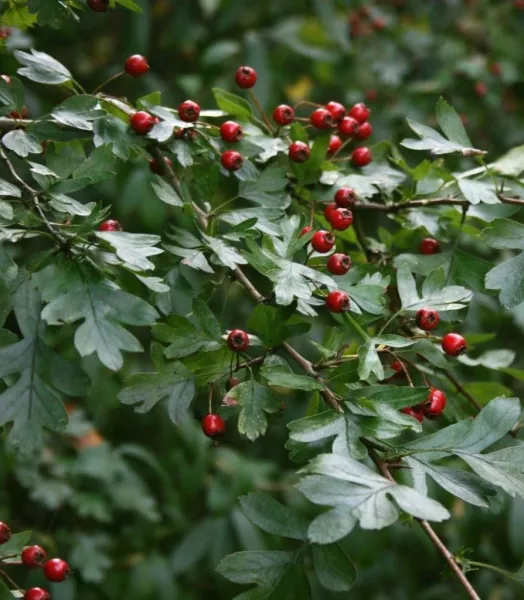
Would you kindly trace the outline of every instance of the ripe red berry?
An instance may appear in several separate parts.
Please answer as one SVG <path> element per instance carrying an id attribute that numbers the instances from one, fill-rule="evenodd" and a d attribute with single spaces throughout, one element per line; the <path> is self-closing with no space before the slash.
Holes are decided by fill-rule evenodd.
<path id="1" fill-rule="evenodd" d="M 447 355 L 454 356 L 458 356 L 466 352 L 467 348 L 467 343 L 464 337 L 459 334 L 455 333 L 448 333 L 443 337 L 442 342 L 442 348 Z"/>
<path id="2" fill-rule="evenodd" d="M 444 409 L 446 405 L 446 398 L 445 394 L 441 390 L 435 389 L 431 389 L 427 397 L 427 399 L 422 408 L 425 416 L 429 418 L 435 418 L 439 416 Z"/>
<path id="3" fill-rule="evenodd" d="M 280 126 L 284 126 L 288 125 L 293 122 L 295 115 L 294 109 L 290 106 L 284 104 L 278 106 L 274 109 L 273 116 L 273 120 Z"/>
<path id="4" fill-rule="evenodd" d="M 351 156 L 351 160 L 353 164 L 357 167 L 364 167 L 372 162 L 372 154 L 369 148 L 363 146 L 361 147 L 357 147 L 353 152 Z"/>
<path id="5" fill-rule="evenodd" d="M 69 576 L 70 572 L 70 568 L 68 564 L 63 560 L 59 558 L 54 558 L 49 560 L 44 564 L 43 568 L 45 577 L 50 581 L 57 583 L 62 582 Z"/>
<path id="6" fill-rule="evenodd" d="M 229 171 L 236 171 L 242 168 L 243 164 L 243 160 L 242 156 L 239 152 L 232 150 L 227 150 L 222 153 L 221 158 L 221 163 L 224 168 Z"/>
<path id="7" fill-rule="evenodd" d="M 311 226 L 306 226 L 301 230 L 300 235 L 300 236 L 304 236 L 305 235 L 311 231 L 312 231 L 313 227 Z"/>
<path id="8" fill-rule="evenodd" d="M 21 108 L 21 112 L 16 111 L 16 110 L 12 111 L 9 113 L 9 117 L 13 119 L 26 119 L 29 115 L 28 110 L 25 106 Z"/>
<path id="9" fill-rule="evenodd" d="M 9 38 L 12 34 L 12 29 L 8 27 L 0 27 L 0 39 L 4 39 Z"/>
<path id="10" fill-rule="evenodd" d="M 493 62 L 490 66 L 490 71 L 494 76 L 499 77 L 503 74 L 503 70 L 501 64 L 497 62 Z"/>
<path id="11" fill-rule="evenodd" d="M 351 188 L 341 188 L 335 193 L 334 200 L 338 207 L 343 208 L 350 208 L 355 205 L 356 201 L 356 195 L 355 191 Z"/>
<path id="12" fill-rule="evenodd" d="M 222 139 L 227 142 L 239 142 L 243 137 L 243 131 L 241 125 L 233 121 L 225 121 L 220 127 L 220 134 Z"/>
<path id="13" fill-rule="evenodd" d="M 339 122 L 346 114 L 346 110 L 344 106 L 340 103 L 334 101 L 330 101 L 325 107 L 330 113 L 332 117 L 335 122 Z"/>
<path id="14" fill-rule="evenodd" d="M 90 9 L 95 12 L 105 12 L 108 10 L 109 6 L 109 0 L 87 0 L 87 4 Z"/>
<path id="15" fill-rule="evenodd" d="M 119 221 L 110 219 L 100 223 L 99 228 L 98 226 L 99 231 L 110 232 L 118 231 L 122 231 L 123 229 Z"/>
<path id="16" fill-rule="evenodd" d="M 243 89 L 249 89 L 254 87 L 257 81 L 257 75 L 256 71 L 252 67 L 246 66 L 240 66 L 237 70 L 235 76 L 235 80 L 238 86 Z"/>
<path id="17" fill-rule="evenodd" d="M 336 313 L 340 313 L 348 311 L 350 307 L 350 299 L 347 293 L 340 291 L 331 291 L 326 298 L 326 305 L 329 311 Z"/>
<path id="18" fill-rule="evenodd" d="M 143 111 L 138 111 L 131 116 L 130 121 L 131 128 L 137 133 L 143 135 L 149 133 L 155 124 L 155 119 L 152 115 L 147 112 Z"/>
<path id="19" fill-rule="evenodd" d="M 24 600 L 50 600 L 51 598 L 50 593 L 45 590 L 41 588 L 31 588 L 26 590 L 24 596 L 23 595 Z"/>
<path id="20" fill-rule="evenodd" d="M 331 214 L 330 225 L 336 230 L 343 231 L 349 228 L 353 222 L 353 215 L 351 211 L 347 209 L 343 208 L 336 208 Z"/>
<path id="21" fill-rule="evenodd" d="M 372 135 L 373 131 L 372 125 L 368 122 L 365 122 L 358 126 L 355 132 L 354 137 L 359 140 L 366 140 Z"/>
<path id="22" fill-rule="evenodd" d="M 478 97 L 482 97 L 486 96 L 489 90 L 488 91 L 488 87 L 483 81 L 479 81 L 475 83 L 474 88 L 475 93 Z"/>
<path id="23" fill-rule="evenodd" d="M 201 109 L 199 105 L 195 102 L 191 100 L 186 100 L 179 105 L 178 109 L 179 117 L 182 121 L 187 122 L 193 122 L 197 121 L 200 114 Z"/>
<path id="24" fill-rule="evenodd" d="M 416 320 L 417 326 L 421 329 L 425 331 L 430 331 L 437 327 L 440 321 L 440 317 L 438 312 L 433 309 L 419 309 L 416 314 Z"/>
<path id="25" fill-rule="evenodd" d="M 424 416 L 423 412 L 421 408 L 417 406 L 413 407 L 408 407 L 401 409 L 401 412 L 414 418 L 418 421 L 422 423 Z"/>
<path id="26" fill-rule="evenodd" d="M 437 254 L 440 250 L 440 242 L 433 238 L 424 238 L 419 245 L 419 249 L 422 254 L 427 255 Z"/>
<path id="27" fill-rule="evenodd" d="M 10 529 L 9 526 L 2 522 L 0 522 L 0 545 L 6 543 L 10 539 L 12 534 Z"/>
<path id="28" fill-rule="evenodd" d="M 331 223 L 331 218 L 333 211 L 337 209 L 337 204 L 333 202 L 332 202 L 328 204 L 327 204 L 324 209 L 324 215 L 327 221 Z"/>
<path id="29" fill-rule="evenodd" d="M 310 121 L 312 126 L 318 129 L 323 130 L 331 128 L 334 124 L 333 118 L 331 114 L 327 109 L 323 108 L 318 108 L 310 115 Z"/>
<path id="30" fill-rule="evenodd" d="M 335 243 L 335 237 L 329 232 L 324 230 L 320 230 L 315 233 L 311 239 L 311 244 L 314 250 L 319 253 L 327 253 L 334 247 Z"/>
<path id="31" fill-rule="evenodd" d="M 147 73 L 150 67 L 145 57 L 139 54 L 130 56 L 126 61 L 124 68 L 125 72 L 132 76 L 132 77 L 137 78 Z"/>
<path id="32" fill-rule="evenodd" d="M 335 153 L 336 152 L 342 147 L 343 143 L 341 139 L 338 135 L 331 135 L 330 140 L 328 148 L 328 152 L 330 155 Z"/>
<path id="33" fill-rule="evenodd" d="M 395 376 L 403 375 L 405 374 L 404 370 L 404 366 L 402 362 L 400 360 L 396 360 L 392 363 L 391 367 L 395 372 Z"/>
<path id="34" fill-rule="evenodd" d="M 338 124 L 338 130 L 342 136 L 348 138 L 353 136 L 359 124 L 355 119 L 349 116 L 345 116 Z"/>
<path id="35" fill-rule="evenodd" d="M 385 20 L 379 17 L 378 17 L 374 19 L 373 19 L 371 23 L 372 27 L 377 31 L 379 31 L 383 30 L 386 26 L 387 25 Z"/>
<path id="36" fill-rule="evenodd" d="M 149 161 L 149 167 L 151 171 L 155 174 L 160 175 L 164 175 L 166 172 L 166 166 L 172 168 L 173 165 L 172 160 L 167 157 L 163 157 L 163 163 L 154 158 Z"/>
<path id="37" fill-rule="evenodd" d="M 235 387 L 241 383 L 240 379 L 231 375 L 230 375 L 226 383 L 226 390 L 228 391 Z"/>
<path id="38" fill-rule="evenodd" d="M 302 163 L 308 160 L 310 153 L 310 148 L 308 144 L 304 142 L 300 141 L 296 141 L 290 145 L 288 154 L 290 159 L 294 162 L 298 163 Z"/>
<path id="39" fill-rule="evenodd" d="M 21 559 L 24 566 L 31 568 L 37 568 L 43 566 L 44 562 L 46 561 L 47 555 L 44 549 L 38 545 L 34 545 L 24 549 L 21 555 Z"/>
<path id="40" fill-rule="evenodd" d="M 203 432 L 207 437 L 214 438 L 220 436 L 224 434 L 226 430 L 226 426 L 224 421 L 220 415 L 210 413 L 205 416 L 202 421 L 202 428 Z"/>
<path id="41" fill-rule="evenodd" d="M 239 329 L 233 329 L 229 334 L 227 338 L 227 342 L 228 348 L 232 351 L 238 352 L 242 352 L 246 351 L 249 346 L 249 338 L 248 334 L 244 331 Z"/>
<path id="42" fill-rule="evenodd" d="M 377 90 L 372 88 L 372 89 L 367 90 L 365 96 L 368 101 L 373 102 L 377 100 L 378 96 L 378 94 Z"/>
<path id="43" fill-rule="evenodd" d="M 352 266 L 352 262 L 349 256 L 341 253 L 335 253 L 330 256 L 327 262 L 327 267 L 328 271 L 334 275 L 338 275 L 340 276 L 346 274 Z"/>
<path id="44" fill-rule="evenodd" d="M 361 123 L 367 122 L 372 111 L 363 103 L 356 103 L 349 111 L 349 116 Z"/>

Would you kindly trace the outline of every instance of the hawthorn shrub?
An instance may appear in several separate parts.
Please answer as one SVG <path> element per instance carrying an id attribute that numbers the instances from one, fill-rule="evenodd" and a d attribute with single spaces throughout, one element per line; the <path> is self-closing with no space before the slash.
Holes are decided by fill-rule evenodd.
<path id="1" fill-rule="evenodd" d="M 494 158 L 469 135 L 458 112 L 442 97 L 436 103 L 434 127 L 408 117 L 409 137 L 393 141 L 378 138 L 373 129 L 375 113 L 366 103 L 331 97 L 266 107 L 257 95 L 257 68 L 242 63 L 229 72 L 230 90 L 212 88 L 214 104 L 202 107 L 192 98 L 167 106 L 158 91 L 129 98 L 110 93 L 119 78 L 140 79 L 150 71 L 149 59 L 135 53 L 90 94 L 63 61 L 35 48 L 13 51 L 18 68 L 0 78 L 0 316 L 0 363 L 5 493 L 15 524 L 35 525 L 37 541 L 66 546 L 74 576 L 50 591 L 56 598 L 153 597 L 317 598 L 352 597 L 481 597 L 496 586 L 515 599 L 523 580 L 491 546 L 500 541 L 488 531 L 515 497 L 524 496 L 524 452 L 519 440 L 521 407 L 510 388 L 524 378 L 513 350 L 499 346 L 492 330 L 521 319 L 524 303 L 520 176 L 524 168 L 524 149 L 517 146 Z M 137 230 L 98 198 L 114 179 L 131 169 L 138 174 L 134 184 L 149 187 L 145 201 L 164 208 L 163 234 Z M 2 596 L 38 600 L 41 580 L 18 583 L 16 567 L 29 553 L 30 533 L 0 547 Z M 46 85 L 58 100 L 47 113 L 32 115 L 25 94 Z M 56 542 L 47 540 L 44 524 L 50 512 L 60 523 Z M 113 2 L 87 2 L 94 13 L 113 9 Z M 418 578 L 409 573 L 420 556 L 428 556 Z M 512 501 L 512 522 L 519 523 L 519 503 Z M 465 513 L 473 535 L 459 529 Z M 81 4 L 72 2 L 62 8 L 74 14 Z M 203 563 L 218 574 L 198 572 Z M 445 566 L 452 579 L 437 577 Z"/>

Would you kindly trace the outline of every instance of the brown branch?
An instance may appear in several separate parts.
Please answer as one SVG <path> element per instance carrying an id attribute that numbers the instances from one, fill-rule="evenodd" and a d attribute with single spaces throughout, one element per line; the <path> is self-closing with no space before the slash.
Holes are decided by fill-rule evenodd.
<path id="1" fill-rule="evenodd" d="M 374 203 L 365 203 L 359 202 L 352 206 L 352 211 L 370 211 L 390 213 L 394 213 L 415 208 L 419 208 L 439 206 L 449 206 L 470 207 L 470 201 L 449 197 L 446 198 L 422 199 L 408 201 L 389 205 Z M 516 198 L 511 198 L 500 194 L 498 197 L 504 203 L 524 206 L 524 199 Z"/>
<path id="2" fill-rule="evenodd" d="M 482 409 L 482 406 L 478 402 L 463 386 L 455 377 L 452 373 L 448 371 L 444 371 L 444 374 L 448 379 L 455 387 L 458 392 L 466 398 L 471 405 L 475 407 L 475 408 L 479 413 Z"/>

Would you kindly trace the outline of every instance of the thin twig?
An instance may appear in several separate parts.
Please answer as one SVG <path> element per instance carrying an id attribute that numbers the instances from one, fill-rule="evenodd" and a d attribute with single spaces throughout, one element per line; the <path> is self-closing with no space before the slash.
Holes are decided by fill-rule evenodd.
<path id="1" fill-rule="evenodd" d="M 0 576 L 1 576 L 15 589 L 23 594 L 24 590 L 17 585 L 4 571 L 0 570 Z"/>
<path id="2" fill-rule="evenodd" d="M 482 406 L 478 402 L 463 386 L 455 377 L 450 371 L 443 371 L 445 375 L 448 379 L 463 396 L 467 399 L 470 404 L 476 408 L 476 410 L 480 412 L 482 410 Z"/>
<path id="3" fill-rule="evenodd" d="M 404 363 L 405 362 L 401 359 L 393 352 L 389 349 L 386 349 L 386 352 L 392 356 L 397 361 L 398 361 L 401 366 L 403 372 L 408 382 L 409 387 L 415 387 L 412 380 L 408 370 Z"/>

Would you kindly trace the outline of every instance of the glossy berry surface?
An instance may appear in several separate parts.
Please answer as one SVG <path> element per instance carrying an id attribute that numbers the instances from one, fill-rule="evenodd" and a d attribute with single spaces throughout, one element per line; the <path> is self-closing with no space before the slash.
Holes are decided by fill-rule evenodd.
<path id="1" fill-rule="evenodd" d="M 327 221 L 331 223 L 331 218 L 334 211 L 338 208 L 336 203 L 335 202 L 331 202 L 326 205 L 324 209 L 324 215 Z"/>
<path id="2" fill-rule="evenodd" d="M 152 173 L 159 175 L 162 175 L 166 174 L 166 167 L 172 168 L 173 165 L 172 160 L 167 157 L 163 157 L 163 163 L 154 158 L 149 161 L 149 167 Z"/>
<path id="3" fill-rule="evenodd" d="M 437 327 L 440 321 L 440 317 L 438 312 L 433 309 L 419 309 L 416 313 L 416 323 L 419 328 L 425 331 L 430 331 Z"/>
<path id="4" fill-rule="evenodd" d="M 34 545 L 24 549 L 22 552 L 21 557 L 23 565 L 30 568 L 37 568 L 43 566 L 44 562 L 46 561 L 47 555 L 44 549 L 38 545 Z"/>
<path id="5" fill-rule="evenodd" d="M 323 108 L 318 108 L 311 114 L 310 119 L 311 125 L 317 129 L 323 130 L 331 128 L 334 124 L 333 118 L 331 114 L 327 109 Z"/>
<path id="6" fill-rule="evenodd" d="M 447 355 L 454 356 L 458 356 L 466 352 L 467 348 L 467 343 L 464 337 L 459 334 L 455 333 L 447 333 L 442 339 L 442 348 Z"/>
<path id="7" fill-rule="evenodd" d="M 301 230 L 300 235 L 301 236 L 303 236 L 307 234 L 308 233 L 313 230 L 313 227 L 311 226 L 306 226 Z"/>
<path id="8" fill-rule="evenodd" d="M 300 141 L 296 141 L 290 145 L 288 154 L 290 159 L 294 162 L 298 163 L 302 163 L 307 161 L 310 155 L 310 148 L 308 144 Z"/>
<path id="9" fill-rule="evenodd" d="M 224 421 L 221 416 L 216 414 L 210 413 L 205 416 L 202 421 L 202 430 L 205 435 L 210 438 L 214 438 L 220 436 L 224 434 L 226 430 L 226 425 Z"/>
<path id="10" fill-rule="evenodd" d="M 362 140 L 366 140 L 372 135 L 373 131 L 372 125 L 368 122 L 365 122 L 360 125 L 357 128 L 354 135 L 355 139 Z"/>
<path id="11" fill-rule="evenodd" d="M 351 208 L 356 202 L 356 192 L 351 188 L 342 187 L 335 193 L 334 200 L 338 207 L 343 208 Z"/>
<path id="12" fill-rule="evenodd" d="M 364 103 L 357 103 L 348 112 L 349 116 L 353 118 L 360 123 L 364 123 L 364 122 L 368 121 L 371 111 Z"/>
<path id="13" fill-rule="evenodd" d="M 230 350 L 237 352 L 242 352 L 246 351 L 249 346 L 249 338 L 248 334 L 244 331 L 239 329 L 233 329 L 229 334 L 227 338 L 227 345 Z"/>
<path id="14" fill-rule="evenodd" d="M 182 121 L 187 122 L 193 122 L 197 121 L 201 111 L 200 105 L 195 102 L 191 100 L 186 100 L 179 105 L 178 109 L 179 117 Z"/>
<path id="15" fill-rule="evenodd" d="M 328 259 L 327 263 L 327 267 L 328 271 L 334 275 L 340 276 L 346 274 L 352 266 L 352 262 L 349 256 L 341 253 L 336 253 L 331 255 Z"/>
<path id="16" fill-rule="evenodd" d="M 372 154 L 369 148 L 363 146 L 355 149 L 351 156 L 351 162 L 357 167 L 362 167 L 366 166 L 372 162 Z"/>
<path id="17" fill-rule="evenodd" d="M 132 76 L 132 77 L 137 78 L 147 73 L 150 67 L 145 57 L 137 54 L 129 57 L 126 61 L 124 67 L 125 72 Z"/>
<path id="18" fill-rule="evenodd" d="M 294 109 L 290 106 L 284 104 L 278 106 L 274 109 L 273 116 L 273 120 L 280 126 L 284 126 L 288 125 L 293 122 L 295 117 L 295 113 Z"/>
<path id="19" fill-rule="evenodd" d="M 45 577 L 50 581 L 57 583 L 62 582 L 69 576 L 70 572 L 70 568 L 68 564 L 63 560 L 59 558 L 54 558 L 49 560 L 44 564 L 43 569 Z"/>
<path id="20" fill-rule="evenodd" d="M 252 67 L 246 66 L 240 66 L 237 70 L 235 74 L 235 80 L 238 86 L 243 89 L 249 89 L 254 87 L 257 81 L 257 75 L 256 71 Z"/>
<path id="21" fill-rule="evenodd" d="M 10 540 L 12 534 L 10 529 L 9 526 L 2 522 L 0 522 L 0 544 L 3 544 Z"/>
<path id="22" fill-rule="evenodd" d="M 239 152 L 232 150 L 227 150 L 221 154 L 221 163 L 223 167 L 227 170 L 232 172 L 241 169 L 243 165 L 243 160 L 242 156 Z"/>
<path id="23" fill-rule="evenodd" d="M 220 133 L 221 137 L 224 141 L 232 143 L 240 141 L 243 137 L 243 131 L 241 125 L 234 121 L 225 121 L 220 127 Z"/>
<path id="24" fill-rule="evenodd" d="M 427 399 L 422 408 L 425 416 L 429 418 L 435 418 L 439 416 L 445 408 L 446 404 L 446 398 L 445 394 L 441 390 L 435 389 L 431 389 L 428 395 Z"/>
<path id="25" fill-rule="evenodd" d="M 107 232 L 122 231 L 122 227 L 119 221 L 110 219 L 105 221 L 101 223 L 100 224 L 98 228 L 99 231 Z"/>
<path id="26" fill-rule="evenodd" d="M 392 364 L 391 366 L 392 368 L 395 372 L 395 376 L 405 374 L 404 371 L 404 367 L 403 363 L 399 360 L 395 360 Z"/>
<path id="27" fill-rule="evenodd" d="M 311 239 L 311 244 L 314 250 L 319 253 L 327 253 L 334 247 L 335 243 L 335 237 L 329 232 L 324 230 L 320 230 L 315 233 Z"/>
<path id="28" fill-rule="evenodd" d="M 402 409 L 401 408 L 401 412 L 412 417 L 416 419 L 417 421 L 422 422 L 424 418 L 423 410 L 419 407 L 407 407 Z"/>
<path id="29" fill-rule="evenodd" d="M 353 222 L 353 215 L 351 211 L 345 208 L 336 208 L 331 214 L 330 223 L 333 228 L 340 231 L 343 231 L 350 227 Z"/>
<path id="30" fill-rule="evenodd" d="M 109 6 L 109 0 L 87 0 L 87 4 L 90 9 L 95 12 L 105 12 L 108 10 Z"/>
<path id="31" fill-rule="evenodd" d="M 345 116 L 338 124 L 338 130 L 342 136 L 348 138 L 353 136 L 355 132 L 359 125 L 357 121 L 353 117 Z"/>
<path id="32" fill-rule="evenodd" d="M 138 111 L 131 116 L 130 121 L 131 128 L 138 134 L 144 135 L 150 132 L 156 122 L 154 117 L 150 114 L 144 111 Z"/>
<path id="33" fill-rule="evenodd" d="M 331 291 L 326 298 L 326 306 L 330 312 L 339 313 L 345 312 L 349 310 L 350 306 L 350 299 L 347 293 L 340 291 Z"/>
<path id="34" fill-rule="evenodd" d="M 430 255 L 438 253 L 440 250 L 440 242 L 433 238 L 425 238 L 420 242 L 419 249 L 420 253 L 426 255 Z"/>
<path id="35" fill-rule="evenodd" d="M 328 147 L 328 154 L 332 155 L 333 154 L 335 153 L 342 147 L 343 143 L 341 139 L 338 135 L 333 135 L 330 137 L 330 141 Z"/>
<path id="36" fill-rule="evenodd" d="M 334 101 L 330 101 L 325 107 L 330 113 L 332 117 L 333 121 L 338 122 L 345 116 L 346 110 L 344 106 L 340 103 Z"/>
<path id="37" fill-rule="evenodd" d="M 27 589 L 23 596 L 24 600 L 50 600 L 51 598 L 50 593 L 45 590 L 41 588 L 31 588 Z"/>

